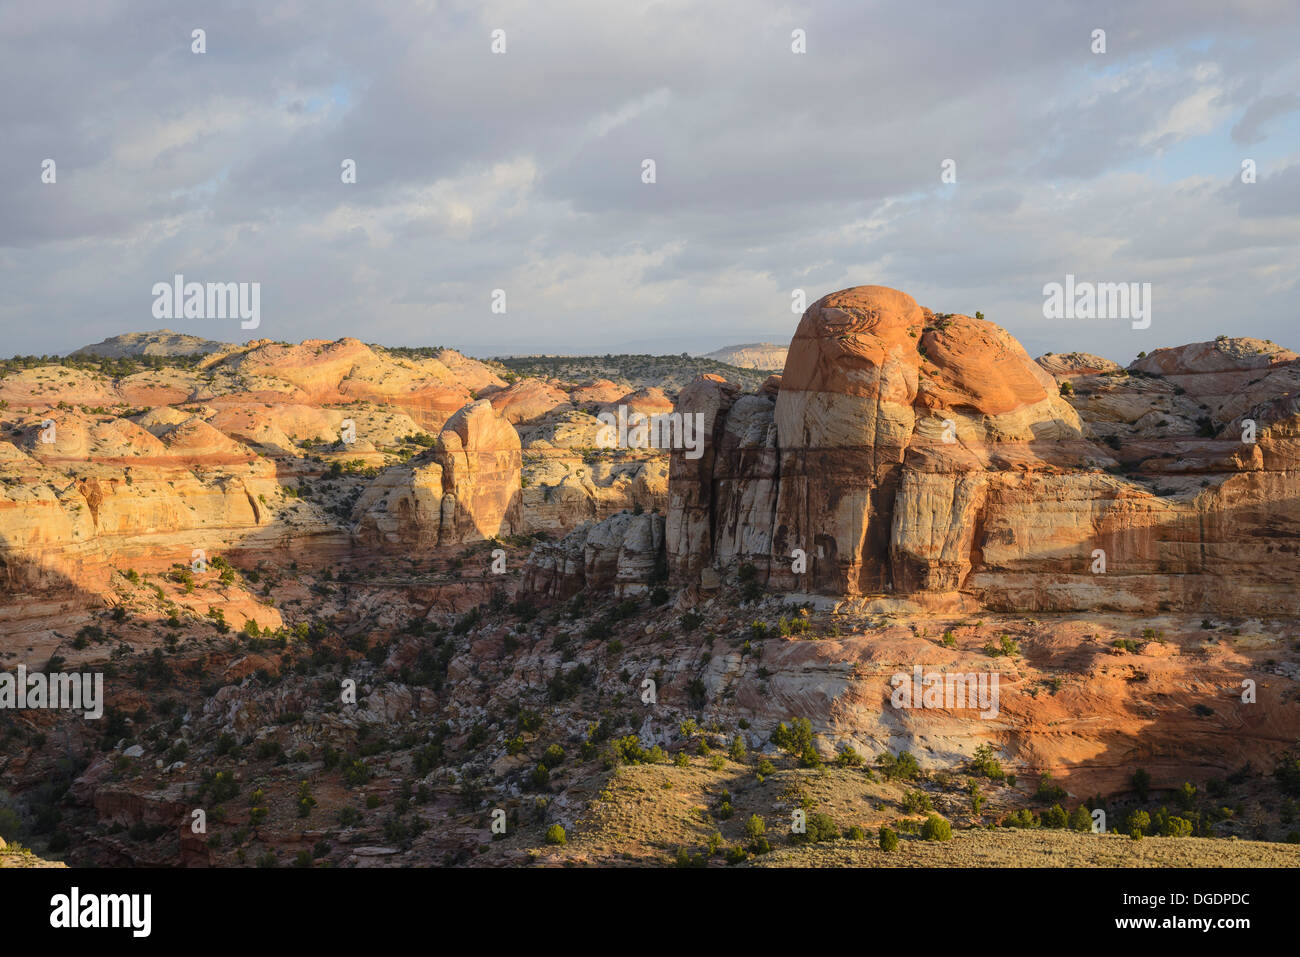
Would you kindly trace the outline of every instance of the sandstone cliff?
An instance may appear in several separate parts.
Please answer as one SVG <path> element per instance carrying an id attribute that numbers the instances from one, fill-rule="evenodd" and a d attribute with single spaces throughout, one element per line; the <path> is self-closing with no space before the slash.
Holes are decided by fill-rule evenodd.
<path id="1" fill-rule="evenodd" d="M 905 594 L 924 599 L 963 595 L 1002 610 L 1149 609 L 1296 614 L 1300 609 L 1300 518 L 1296 396 L 1300 375 L 1296 354 L 1259 340 L 1228 339 L 1155 352 L 1123 370 L 1093 356 L 1048 357 L 1035 363 L 1005 331 L 989 322 L 959 315 L 934 315 L 897 290 L 867 286 L 828 295 L 808 308 L 795 334 L 776 398 L 745 396 L 718 378 L 703 377 L 679 395 L 678 410 L 703 413 L 712 441 L 701 459 L 672 454 L 666 548 L 675 582 L 691 585 L 705 568 L 726 571 L 751 562 L 780 590 L 851 596 Z"/>

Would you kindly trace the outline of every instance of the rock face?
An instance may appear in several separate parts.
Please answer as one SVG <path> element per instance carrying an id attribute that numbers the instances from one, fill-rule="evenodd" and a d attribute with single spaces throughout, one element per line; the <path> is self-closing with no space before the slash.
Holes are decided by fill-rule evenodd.
<path id="1" fill-rule="evenodd" d="M 754 564 L 776 589 L 848 596 L 904 594 L 921 598 L 967 597 L 1001 610 L 1152 609 L 1284 614 L 1300 613 L 1300 445 L 1300 366 L 1296 354 L 1259 340 L 1236 339 L 1156 351 L 1123 370 L 1105 360 L 1078 354 L 1033 361 L 1010 335 L 990 322 L 959 315 L 934 315 L 897 290 L 868 286 L 836 292 L 811 305 L 795 333 L 774 403 L 765 392 L 747 397 L 715 377 L 703 377 L 680 393 L 677 409 L 703 413 L 710 440 L 703 458 L 672 454 L 665 550 L 675 582 L 694 585 L 703 571 Z"/>
<path id="2" fill-rule="evenodd" d="M 449 419 L 431 452 L 403 468 L 389 470 L 360 496 L 354 513 L 357 539 L 369 546 L 435 547 L 472 542 L 522 531 L 521 448 L 518 433 L 486 398 L 464 407 Z"/>
<path id="3" fill-rule="evenodd" d="M 622 596 L 643 594 L 662 573 L 664 518 L 659 514 L 622 512 L 598 523 L 584 523 L 560 541 L 538 545 L 529 557 L 521 585 L 522 593 L 545 599 L 565 599 L 588 587 Z"/>
<path id="4" fill-rule="evenodd" d="M 727 416 L 738 395 L 738 388 L 713 375 L 703 375 L 685 388 L 679 396 L 676 410 L 684 414 L 701 415 L 701 434 L 705 436 L 702 456 L 693 460 L 680 453 L 670 455 L 669 490 L 669 507 L 666 523 L 666 546 L 671 572 L 683 582 L 695 579 L 716 553 L 714 542 L 717 529 L 714 510 L 715 468 L 727 468 L 727 462 L 717 462 L 721 435 Z"/>
<path id="5" fill-rule="evenodd" d="M 524 379 L 490 396 L 491 403 L 512 425 L 535 420 L 551 412 L 572 407 L 566 394 L 550 384 L 534 379 Z"/>

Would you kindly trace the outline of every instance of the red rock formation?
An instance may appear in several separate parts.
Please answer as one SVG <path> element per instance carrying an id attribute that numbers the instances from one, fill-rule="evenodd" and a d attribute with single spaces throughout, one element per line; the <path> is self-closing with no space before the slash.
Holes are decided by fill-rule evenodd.
<path id="1" fill-rule="evenodd" d="M 517 431 L 484 399 L 468 405 L 451 417 L 430 452 L 404 466 L 385 471 L 360 497 L 354 511 L 355 533 L 359 541 L 372 548 L 448 546 L 522 531 L 521 448 Z"/>
<path id="2" fill-rule="evenodd" d="M 512 425 L 537 419 L 548 413 L 565 408 L 571 408 L 568 398 L 563 392 L 551 385 L 536 379 L 523 379 L 504 389 L 493 393 L 489 398 L 491 405 L 507 419 Z"/>
<path id="3" fill-rule="evenodd" d="M 825 297 L 807 310 L 791 344 L 773 411 L 765 394 L 742 397 L 716 379 L 703 379 L 682 391 L 677 409 L 706 412 L 711 440 L 702 459 L 671 455 L 667 549 L 675 581 L 691 585 L 706 568 L 726 570 L 746 561 L 766 570 L 776 588 L 849 596 L 965 594 L 998 609 L 1182 609 L 1245 613 L 1300 613 L 1300 442 L 1300 420 L 1293 397 L 1300 389 L 1300 356 L 1258 340 L 1227 340 L 1159 351 L 1124 369 L 1077 355 L 1035 363 L 1006 331 L 981 319 L 931 313 L 897 290 L 861 286 Z M 1259 432 L 1255 442 L 1241 440 L 1252 421 Z M 806 555 L 806 572 L 795 569 L 796 549 Z M 1105 572 L 1097 564 L 1097 549 L 1105 552 Z"/>

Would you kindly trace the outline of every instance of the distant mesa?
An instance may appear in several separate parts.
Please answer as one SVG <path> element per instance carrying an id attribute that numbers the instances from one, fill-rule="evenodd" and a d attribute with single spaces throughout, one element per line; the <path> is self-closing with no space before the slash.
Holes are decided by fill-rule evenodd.
<path id="1" fill-rule="evenodd" d="M 236 348 L 233 344 L 216 341 L 163 329 L 151 332 L 130 333 L 109 337 L 98 343 L 85 346 L 71 353 L 72 356 L 92 355 L 108 358 L 126 358 L 144 356 L 173 357 L 200 354 L 212 354 Z"/>
<path id="2" fill-rule="evenodd" d="M 704 358 L 711 359 L 741 368 L 753 369 L 765 371 L 781 371 L 785 365 L 787 350 L 786 346 L 768 342 L 758 342 L 725 347 L 706 354 Z"/>

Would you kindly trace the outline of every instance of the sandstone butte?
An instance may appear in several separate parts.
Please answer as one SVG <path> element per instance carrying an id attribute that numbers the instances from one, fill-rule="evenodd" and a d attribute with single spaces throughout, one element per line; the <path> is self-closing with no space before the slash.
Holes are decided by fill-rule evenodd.
<path id="1" fill-rule="evenodd" d="M 866 285 L 828 295 L 808 308 L 794 336 L 776 396 L 742 395 L 725 381 L 703 378 L 681 392 L 677 410 L 703 413 L 713 438 L 703 459 L 671 455 L 666 551 L 674 581 L 691 586 L 739 563 L 751 563 L 779 590 L 845 596 L 907 596 L 930 605 L 1019 612 L 1088 610 L 1130 612 L 1176 611 L 1291 616 L 1300 612 L 1300 443 L 1300 367 L 1296 354 L 1264 341 L 1236 338 L 1159 350 L 1123 369 L 1094 356 L 1030 358 L 1012 337 L 993 323 L 960 315 L 934 315 L 899 291 Z M 806 573 L 793 572 L 795 548 L 807 554 Z M 1105 554 L 1105 573 L 1095 572 L 1097 549 Z"/>

